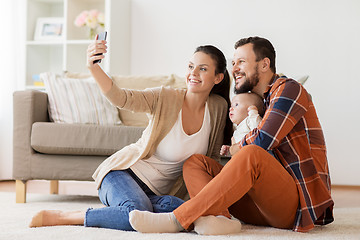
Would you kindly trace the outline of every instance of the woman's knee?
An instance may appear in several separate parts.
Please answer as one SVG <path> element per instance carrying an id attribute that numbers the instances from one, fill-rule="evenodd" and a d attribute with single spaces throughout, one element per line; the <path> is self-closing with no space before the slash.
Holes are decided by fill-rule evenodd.
<path id="1" fill-rule="evenodd" d="M 153 208 L 150 199 L 146 198 L 137 198 L 135 199 L 129 198 L 128 199 L 122 198 L 113 199 L 115 198 L 107 199 L 110 197 L 109 196 L 99 195 L 100 199 L 103 204 L 109 207 L 114 207 L 118 206 L 123 207 L 129 209 L 129 212 L 136 209 L 136 210 L 149 211 L 153 211 Z"/>
<path id="2" fill-rule="evenodd" d="M 125 207 L 131 210 L 137 209 L 140 210 L 152 211 L 152 205 L 150 200 L 141 188 L 137 184 L 132 178 L 129 174 L 124 171 L 110 171 L 105 177 L 100 187 L 98 192 L 100 200 L 104 205 L 113 207 L 118 206 Z"/>
<path id="3" fill-rule="evenodd" d="M 164 212 L 171 212 L 173 211 L 181 205 L 181 204 L 185 202 L 181 199 L 174 196 L 169 195 L 166 195 L 162 196 L 156 196 L 150 197 L 150 199 L 153 205 L 154 211 L 155 212 L 159 213 Z"/>
<path id="4" fill-rule="evenodd" d="M 132 212 L 130 211 L 135 210 L 146 211 L 153 212 L 153 207 L 149 199 L 144 199 L 149 201 L 133 200 L 128 200 L 124 201 L 118 205 L 121 206 L 126 207 L 128 210 L 128 212 Z"/>

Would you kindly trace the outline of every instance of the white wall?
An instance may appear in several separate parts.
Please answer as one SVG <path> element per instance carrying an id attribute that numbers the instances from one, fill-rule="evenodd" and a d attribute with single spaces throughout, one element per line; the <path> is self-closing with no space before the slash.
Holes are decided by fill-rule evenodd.
<path id="1" fill-rule="evenodd" d="M 272 42 L 277 52 L 277 70 L 293 77 L 306 74 L 311 76 L 305 86 L 312 95 L 326 138 L 328 150 L 328 156 L 333 184 L 360 185 L 360 158 L 357 151 L 359 141 L 360 127 L 356 120 L 360 118 L 360 111 L 356 97 L 360 88 L 359 74 L 360 64 L 360 0 L 270 0 L 183 0 L 179 1 L 159 0 L 133 0 L 132 7 L 132 53 L 131 68 L 132 74 L 164 74 L 175 73 L 183 76 L 189 58 L 197 45 L 212 44 L 223 50 L 227 57 L 231 58 L 233 53 L 233 45 L 240 38 L 257 35 L 267 38 Z"/>
<path id="2" fill-rule="evenodd" d="M 1 6 L 2 12 L 0 15 L 0 22 L 3 23 L 0 40 L 1 51 L 0 66 L 1 81 L 0 94 L 0 179 L 8 179 L 12 178 L 12 131 L 13 127 L 12 116 L 12 94 L 16 87 L 16 56 L 19 56 L 16 46 L 17 39 L 10 36 L 15 36 L 16 24 L 16 18 L 15 14 L 16 1 L 1 1 Z"/>
<path id="3" fill-rule="evenodd" d="M 268 38 L 274 45 L 277 51 L 277 70 L 292 76 L 307 74 L 311 76 L 305 86 L 312 95 L 324 130 L 328 149 L 328 155 L 333 184 L 360 185 L 360 159 L 357 152 L 358 142 L 357 138 L 360 134 L 360 127 L 355 120 L 360 118 L 356 99 L 360 86 L 358 71 L 360 64 L 360 1 L 356 0 L 250 0 L 132 0 L 132 45 L 131 74 L 164 74 L 175 73 L 179 75 L 184 74 L 188 60 L 197 45 L 212 44 L 222 49 L 228 58 L 232 58 L 234 42 L 243 37 L 258 35 Z M 0 62 L 1 83 L 0 96 L 0 179 L 11 178 L 12 160 L 12 93 L 16 88 L 16 73 L 18 69 L 16 39 L 1 37 L 2 55 Z M 14 24 L 3 24 L 2 31 L 11 36 L 18 36 L 16 25 L 16 14 L 11 14 L 16 1 L 2 1 L 3 14 L 0 15 L 0 21 Z"/>

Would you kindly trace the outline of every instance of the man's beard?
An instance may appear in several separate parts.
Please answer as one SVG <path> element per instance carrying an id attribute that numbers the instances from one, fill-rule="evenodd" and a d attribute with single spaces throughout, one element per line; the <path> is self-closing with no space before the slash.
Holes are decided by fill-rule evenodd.
<path id="1" fill-rule="evenodd" d="M 236 88 L 237 85 L 235 84 L 234 90 L 235 94 L 239 94 L 244 93 L 251 92 L 256 85 L 257 85 L 259 81 L 259 77 L 258 66 L 256 66 L 254 75 L 249 77 L 250 78 L 245 77 L 245 82 L 238 88 Z"/>

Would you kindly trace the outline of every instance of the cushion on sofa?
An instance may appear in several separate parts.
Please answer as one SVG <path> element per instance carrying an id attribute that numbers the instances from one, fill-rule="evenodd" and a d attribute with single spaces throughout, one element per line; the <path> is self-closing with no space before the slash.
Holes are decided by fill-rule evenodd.
<path id="1" fill-rule="evenodd" d="M 82 72 L 70 72 L 66 71 L 63 73 L 63 77 L 68 78 L 84 79 L 89 78 L 92 76 L 90 73 Z"/>
<path id="2" fill-rule="evenodd" d="M 44 81 L 46 91 L 48 95 L 49 103 L 49 114 L 51 120 L 57 123 L 80 123 L 106 125 L 117 125 L 121 123 L 117 108 L 111 105 L 109 101 L 104 97 L 93 78 L 80 79 L 76 78 L 66 78 L 56 74 L 48 72 L 40 74 L 40 78 Z"/>
<path id="3" fill-rule="evenodd" d="M 155 87 L 163 85 L 166 86 L 171 86 L 175 88 L 186 88 L 185 77 L 181 77 L 174 74 L 169 75 L 171 76 L 163 75 L 157 75 L 151 76 L 143 75 L 145 76 L 137 75 L 123 76 L 117 75 L 111 76 L 117 83 L 126 88 L 135 89 L 143 89 L 151 87 Z M 66 72 L 62 75 L 66 78 L 76 78 L 81 79 L 90 78 L 92 74 L 86 73 L 70 72 Z"/>
<path id="4" fill-rule="evenodd" d="M 140 90 L 147 88 L 157 87 L 162 86 L 170 86 L 176 88 L 186 88 L 186 83 L 184 77 L 180 77 L 174 74 L 169 75 L 130 75 L 126 76 L 116 75 L 111 76 L 115 84 L 116 84 L 120 87 L 124 88 Z M 119 109 L 119 113 L 121 121 L 124 125 L 129 126 L 147 126 L 148 122 L 148 116 L 144 113 L 133 112 L 123 109 Z M 91 75 L 87 73 L 65 72 L 64 76 L 68 78 L 77 78 L 82 79 L 91 77 Z"/>
<path id="5" fill-rule="evenodd" d="M 175 88 L 180 88 L 185 89 L 187 88 L 186 84 L 186 80 L 185 77 L 181 77 L 175 74 L 171 74 L 171 76 L 174 80 L 174 82 L 171 86 Z"/>
<path id="6" fill-rule="evenodd" d="M 83 155 L 94 155 L 107 156 L 114 153 L 125 146 L 135 142 L 140 138 L 144 129 L 143 127 L 113 126 L 102 126 L 91 124 L 69 124 L 45 122 L 37 122 L 32 125 L 31 140 L 31 147 L 36 151 L 41 153 L 50 154 Z"/>

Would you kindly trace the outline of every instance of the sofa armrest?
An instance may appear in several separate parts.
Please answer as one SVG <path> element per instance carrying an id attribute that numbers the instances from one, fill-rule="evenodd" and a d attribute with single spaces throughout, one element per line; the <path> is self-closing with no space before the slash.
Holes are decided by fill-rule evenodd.
<path id="1" fill-rule="evenodd" d="M 34 122 L 49 122 L 48 107 L 48 98 L 46 93 L 34 90 L 26 90 L 24 91 L 16 91 L 13 95 L 13 178 L 19 180 L 26 180 L 31 179 L 30 163 L 31 155 L 35 153 L 31 147 L 30 143 L 32 126 Z"/>

